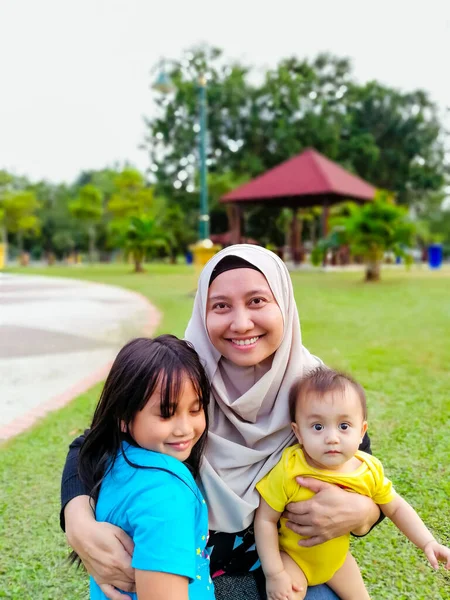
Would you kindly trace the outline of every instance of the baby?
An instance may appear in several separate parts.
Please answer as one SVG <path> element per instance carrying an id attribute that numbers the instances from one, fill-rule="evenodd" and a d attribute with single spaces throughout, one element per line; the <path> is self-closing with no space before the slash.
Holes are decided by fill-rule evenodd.
<path id="1" fill-rule="evenodd" d="M 279 530 L 277 525 L 287 504 L 309 499 L 314 493 L 296 483 L 296 476 L 311 477 L 335 484 L 350 491 L 369 496 L 406 536 L 423 551 L 433 568 L 437 569 L 439 560 L 446 563 L 445 567 L 450 570 L 450 549 L 439 544 L 411 506 L 395 492 L 390 481 L 384 476 L 383 467 L 378 459 L 357 449 L 367 429 L 367 413 L 365 393 L 361 386 L 348 376 L 322 366 L 295 383 L 290 392 L 290 403 L 292 427 L 299 443 L 284 450 L 281 460 L 256 486 L 262 498 L 255 519 L 255 533 L 258 552 L 265 575 L 268 600 L 303 600 L 307 587 L 325 583 L 343 600 L 368 600 L 369 596 L 356 562 L 349 551 L 349 535 L 342 536 L 313 547 L 298 546 L 299 536 L 286 527 L 286 518 L 281 518 Z"/>

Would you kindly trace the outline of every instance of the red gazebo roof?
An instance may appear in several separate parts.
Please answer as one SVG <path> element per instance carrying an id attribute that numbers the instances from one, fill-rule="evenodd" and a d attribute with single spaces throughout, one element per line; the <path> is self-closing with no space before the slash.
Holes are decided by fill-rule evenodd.
<path id="1" fill-rule="evenodd" d="M 376 188 L 349 172 L 313 149 L 307 149 L 300 154 L 286 161 L 222 197 L 220 202 L 250 202 L 283 200 L 294 204 L 306 206 L 321 204 L 325 202 L 338 202 L 346 199 L 361 201 L 369 201 L 374 199 Z"/>

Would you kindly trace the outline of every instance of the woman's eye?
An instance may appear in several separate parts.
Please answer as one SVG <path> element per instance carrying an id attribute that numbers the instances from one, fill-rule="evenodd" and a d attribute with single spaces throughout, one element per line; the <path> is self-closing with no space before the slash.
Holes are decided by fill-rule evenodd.
<path id="1" fill-rule="evenodd" d="M 224 303 L 220 302 L 213 305 L 213 309 L 216 310 L 222 310 L 226 308 L 228 306 Z"/>
<path id="2" fill-rule="evenodd" d="M 316 431 L 321 431 L 323 430 L 323 426 L 324 425 L 320 424 L 317 423 L 313 425 L 313 429 Z"/>
<path id="3" fill-rule="evenodd" d="M 344 431 L 348 430 L 350 426 L 349 423 L 344 422 L 339 425 L 339 428 L 343 431 Z"/>
<path id="4" fill-rule="evenodd" d="M 254 305 L 252 306 L 260 306 L 264 304 L 265 300 L 262 298 L 253 298 L 250 303 Z"/>

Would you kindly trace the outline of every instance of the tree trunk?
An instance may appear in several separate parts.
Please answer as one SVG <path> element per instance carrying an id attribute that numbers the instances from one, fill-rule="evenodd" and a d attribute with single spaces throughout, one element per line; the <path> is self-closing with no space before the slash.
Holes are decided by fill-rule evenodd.
<path id="1" fill-rule="evenodd" d="M 373 261 L 369 261 L 366 266 L 365 281 L 370 282 L 375 282 L 380 280 L 381 261 L 377 260 Z"/>
<path id="2" fill-rule="evenodd" d="M 143 264 L 142 266 L 144 255 L 142 252 L 133 252 L 133 258 L 135 267 L 134 270 L 135 273 L 143 273 L 144 271 Z"/>
<path id="3" fill-rule="evenodd" d="M 23 254 L 24 250 L 23 241 L 23 232 L 19 230 L 17 233 L 17 241 L 18 247 L 20 254 Z"/>
<path id="4" fill-rule="evenodd" d="M 0 235 L 1 233 L 0 241 L 0 245 L 3 245 L 3 253 L 0 247 L 0 270 L 6 266 L 8 258 L 8 241 L 7 230 L 5 225 L 0 225 Z"/>
<path id="5" fill-rule="evenodd" d="M 93 263 L 95 259 L 95 250 L 96 252 L 95 243 L 95 229 L 92 225 L 92 227 L 89 227 L 88 233 L 89 239 L 89 263 Z"/>

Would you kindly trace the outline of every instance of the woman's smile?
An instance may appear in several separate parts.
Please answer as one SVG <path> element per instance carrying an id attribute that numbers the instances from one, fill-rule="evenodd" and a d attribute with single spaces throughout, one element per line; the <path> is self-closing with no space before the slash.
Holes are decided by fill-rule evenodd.
<path id="1" fill-rule="evenodd" d="M 255 336 L 246 338 L 232 338 L 227 340 L 240 349 L 245 350 L 249 350 L 254 348 L 259 340 L 264 336 L 262 335 Z"/>

